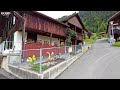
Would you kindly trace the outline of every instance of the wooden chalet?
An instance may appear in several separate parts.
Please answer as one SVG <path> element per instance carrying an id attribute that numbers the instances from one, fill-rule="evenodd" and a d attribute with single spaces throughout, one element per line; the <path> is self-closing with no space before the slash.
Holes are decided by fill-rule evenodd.
<path id="1" fill-rule="evenodd" d="M 33 43 L 31 43 L 31 45 L 27 43 L 25 44 L 25 48 L 27 49 L 31 49 L 35 48 L 36 49 L 44 46 L 40 45 L 42 46 L 39 45 L 39 47 L 36 43 L 38 41 L 42 42 L 43 45 L 46 41 L 47 43 L 46 47 L 47 46 L 54 46 L 56 44 L 58 45 L 56 46 L 65 45 L 66 35 L 66 31 L 68 27 L 68 26 L 63 23 L 56 20 L 43 14 L 36 11 L 21 11 L 19 12 L 11 12 L 11 13 L 8 18 L 5 17 L 0 15 L 1 24 L 0 29 L 1 30 L 0 37 L 2 37 L 2 41 L 9 40 L 7 41 L 20 42 L 13 46 L 18 49 L 19 47 L 21 51 L 22 47 L 23 49 L 23 44 L 19 44 L 23 42 L 23 41 L 27 42 L 28 39 L 31 39 Z M 25 25 L 24 27 L 24 22 L 25 20 Z M 21 18 L 24 18 L 24 21 L 23 19 Z M 5 26 L 6 25 L 8 26 Z"/>
<path id="2" fill-rule="evenodd" d="M 117 40 L 116 41 L 120 40 L 119 37 L 120 39 L 120 11 L 118 12 L 108 19 L 108 27 L 107 32 L 109 39 L 110 42 L 110 38 L 113 37 Z"/>
<path id="3" fill-rule="evenodd" d="M 25 53 L 21 55 L 26 58 L 29 56 L 35 55 L 35 56 L 39 57 L 40 55 L 40 50 L 33 50 L 31 51 L 30 49 L 50 48 L 58 46 L 65 46 L 66 44 L 66 40 L 67 36 L 66 36 L 68 25 L 65 24 L 57 20 L 43 14 L 36 11 L 26 11 L 14 12 L 14 11 L 9 13 L 11 14 L 8 16 L 4 16 L 0 15 L 0 21 L 1 19 L 0 26 L 0 37 L 2 38 L 1 41 L 0 49 L 0 53 L 8 54 L 8 50 L 9 52 L 11 49 L 15 51 L 27 50 L 29 51 L 23 52 Z M 63 48 L 58 49 L 60 50 L 56 49 L 52 50 L 48 49 L 42 51 L 42 55 L 44 56 L 49 55 L 45 52 L 48 52 L 53 53 L 51 52 L 57 53 L 55 54 L 61 53 L 61 54 L 65 52 L 65 49 Z M 3 41 L 7 41 L 8 42 L 4 43 L 4 47 L 2 47 L 3 45 L 2 46 Z"/>
<path id="4" fill-rule="evenodd" d="M 77 38 L 71 38 L 72 44 L 73 45 L 78 45 L 79 43 L 83 43 L 84 37 L 84 33 L 87 32 L 88 32 L 85 28 L 78 14 L 74 14 L 65 19 L 66 20 L 59 21 L 48 16 L 43 14 L 36 11 L 12 11 L 10 15 L 6 17 L 1 15 L 0 16 L 0 21 L 1 19 L 0 26 L 0 37 L 2 38 L 1 42 L 6 41 L 10 41 L 14 43 L 7 42 L 7 47 L 9 50 L 9 46 L 12 50 L 14 47 L 14 50 L 22 50 L 35 49 L 46 48 L 50 48 L 58 46 L 65 46 L 66 44 L 67 33 L 67 29 L 70 28 L 76 32 L 77 32 Z M 26 53 L 25 54 L 26 57 L 34 54 L 34 55 L 38 56 L 40 55 L 40 51 L 35 51 L 32 53 L 30 51 Z M 61 48 L 60 50 L 61 52 L 59 53 L 64 53 L 64 48 Z M 43 55 L 46 55 L 45 51 L 44 50 Z M 55 50 L 56 53 L 58 53 L 58 50 Z M 49 52 L 53 52 L 51 51 L 49 50 Z M 27 54 L 29 53 L 29 55 Z"/>
<path id="5" fill-rule="evenodd" d="M 58 46 L 64 46 L 66 45 L 67 31 L 68 27 L 75 31 L 78 34 L 76 39 L 71 38 L 72 42 L 72 45 L 78 45 L 78 44 L 83 42 L 83 39 L 85 28 L 78 14 L 75 14 L 62 21 L 59 21 L 48 16 L 43 14 L 36 11 L 11 11 L 9 15 L 5 16 L 1 14 L 0 15 L 0 38 L 1 36 L 0 45 L 0 53 L 4 53 L 8 54 L 8 52 L 6 53 L 5 51 L 12 49 L 14 51 L 28 50 L 26 52 L 22 52 L 22 56 L 26 58 L 30 56 L 34 55 L 38 57 L 40 56 L 40 48 L 50 48 Z M 65 48 L 61 47 L 61 48 L 46 50 L 44 49 L 42 52 L 42 56 L 44 56 L 49 55 L 45 52 L 50 52 L 50 53 L 54 52 L 56 54 L 60 54 L 58 53 L 64 54 L 65 52 Z M 3 41 L 8 41 L 3 45 L 2 46 Z M 29 49 L 38 49 L 36 50 L 32 50 L 32 51 Z M 1 11 L 0 13 L 2 13 Z"/>
<path id="6" fill-rule="evenodd" d="M 88 32 L 85 28 L 85 27 L 82 22 L 78 14 L 79 13 L 76 13 L 62 20 L 61 21 L 69 26 L 69 28 L 70 28 L 76 32 L 77 32 L 77 38 L 75 39 L 72 38 L 71 41 L 72 41 L 72 45 L 78 45 L 78 44 L 83 42 L 84 37 L 84 33 L 87 32 Z"/>

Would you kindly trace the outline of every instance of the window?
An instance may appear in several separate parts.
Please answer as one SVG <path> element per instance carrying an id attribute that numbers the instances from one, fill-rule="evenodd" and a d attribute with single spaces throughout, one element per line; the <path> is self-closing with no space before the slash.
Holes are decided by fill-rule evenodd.
<path id="1" fill-rule="evenodd" d="M 27 39 L 32 39 L 32 41 L 36 42 L 37 38 L 37 34 L 33 33 L 27 33 Z"/>
<path id="2" fill-rule="evenodd" d="M 16 19 L 14 15 L 13 20 L 13 26 L 15 23 L 15 19 Z"/>

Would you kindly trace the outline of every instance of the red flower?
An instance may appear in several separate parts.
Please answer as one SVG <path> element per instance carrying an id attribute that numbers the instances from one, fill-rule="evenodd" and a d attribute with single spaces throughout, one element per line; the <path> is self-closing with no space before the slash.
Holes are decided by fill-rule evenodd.
<path id="1" fill-rule="evenodd" d="M 48 42 L 48 40 L 43 40 L 46 42 Z"/>
<path id="2" fill-rule="evenodd" d="M 27 38 L 29 39 L 25 39 L 28 40 L 33 40 L 31 38 Z"/>

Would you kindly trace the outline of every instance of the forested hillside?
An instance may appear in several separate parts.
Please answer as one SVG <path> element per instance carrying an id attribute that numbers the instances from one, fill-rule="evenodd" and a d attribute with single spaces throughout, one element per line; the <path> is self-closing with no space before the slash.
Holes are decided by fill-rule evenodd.
<path id="1" fill-rule="evenodd" d="M 80 10 L 79 15 L 83 22 L 86 28 L 90 31 L 94 33 L 97 33 L 106 31 L 108 22 L 107 21 L 110 17 L 116 13 L 118 11 L 81 11 Z"/>
<path id="2" fill-rule="evenodd" d="M 86 28 L 87 29 L 92 32 L 95 33 L 103 32 L 106 31 L 107 27 L 107 22 L 108 18 L 109 18 L 117 12 L 118 11 L 79 11 L 79 13 L 78 13 Z M 61 20 L 69 16 L 64 16 L 58 19 Z"/>

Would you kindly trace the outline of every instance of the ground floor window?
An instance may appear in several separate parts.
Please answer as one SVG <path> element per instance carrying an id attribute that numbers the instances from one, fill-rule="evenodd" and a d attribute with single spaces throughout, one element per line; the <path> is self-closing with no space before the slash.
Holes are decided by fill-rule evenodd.
<path id="1" fill-rule="evenodd" d="M 37 40 L 37 34 L 33 33 L 27 33 L 27 42 L 36 42 Z"/>

